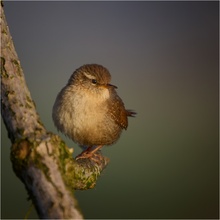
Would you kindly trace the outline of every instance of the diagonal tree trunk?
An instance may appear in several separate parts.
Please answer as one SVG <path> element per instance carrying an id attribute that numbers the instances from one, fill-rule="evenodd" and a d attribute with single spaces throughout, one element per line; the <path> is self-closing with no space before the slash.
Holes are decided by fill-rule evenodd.
<path id="1" fill-rule="evenodd" d="M 24 184 L 35 206 L 40 218 L 57 219 L 82 219 L 83 216 L 79 210 L 77 202 L 74 196 L 74 190 L 80 189 L 81 190 L 90 189 L 94 187 L 101 172 L 109 162 L 108 158 L 101 156 L 100 163 L 95 163 L 87 159 L 83 160 L 75 161 L 72 156 L 72 150 L 67 147 L 60 137 L 46 130 L 38 115 L 33 101 L 25 81 L 24 75 L 16 52 L 13 43 L 6 21 L 1 1 L 0 17 L 1 39 L 1 114 L 8 132 L 8 136 L 12 142 L 11 153 L 11 159 L 14 171 Z"/>

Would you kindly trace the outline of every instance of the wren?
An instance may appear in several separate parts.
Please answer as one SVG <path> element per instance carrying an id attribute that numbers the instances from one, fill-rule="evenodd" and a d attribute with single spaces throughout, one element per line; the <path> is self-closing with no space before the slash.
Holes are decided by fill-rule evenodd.
<path id="1" fill-rule="evenodd" d="M 75 159 L 90 158 L 105 145 L 111 145 L 119 139 L 123 129 L 127 129 L 128 125 L 128 116 L 134 117 L 136 113 L 133 111 L 125 109 L 122 99 L 118 96 L 116 91 L 117 87 L 111 84 L 110 85 L 111 76 L 108 70 L 101 65 L 95 64 L 88 64 L 80 67 L 73 72 L 67 84 L 59 93 L 54 104 L 52 115 L 54 123 L 58 130 L 66 135 L 81 146 L 86 147 L 86 149 Z"/>

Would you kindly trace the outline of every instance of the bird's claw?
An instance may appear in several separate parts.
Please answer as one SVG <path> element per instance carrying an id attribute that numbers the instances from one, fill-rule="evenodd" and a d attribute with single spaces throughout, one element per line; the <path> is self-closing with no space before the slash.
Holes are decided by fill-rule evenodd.
<path id="1" fill-rule="evenodd" d="M 82 153 L 78 155 L 75 159 L 77 160 L 84 159 L 88 159 L 96 163 L 100 163 L 101 159 L 102 161 L 102 156 L 100 152 L 92 153 L 94 152 L 87 151 L 83 151 Z"/>

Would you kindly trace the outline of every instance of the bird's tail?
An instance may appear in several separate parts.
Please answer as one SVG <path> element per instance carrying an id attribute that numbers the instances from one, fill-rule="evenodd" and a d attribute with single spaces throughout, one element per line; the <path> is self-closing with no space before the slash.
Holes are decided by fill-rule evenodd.
<path id="1" fill-rule="evenodd" d="M 137 113 L 135 111 L 131 110 L 126 110 L 127 112 L 127 116 L 131 117 L 135 117 Z"/>

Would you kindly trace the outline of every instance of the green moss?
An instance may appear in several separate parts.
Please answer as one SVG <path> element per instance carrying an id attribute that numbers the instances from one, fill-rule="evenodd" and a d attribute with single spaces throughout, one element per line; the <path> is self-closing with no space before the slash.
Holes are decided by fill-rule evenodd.
<path id="1" fill-rule="evenodd" d="M 47 156 L 52 158 L 56 162 L 66 185 L 72 193 L 75 189 L 84 190 L 94 188 L 97 180 L 100 175 L 101 168 L 100 164 L 98 165 L 88 160 L 84 160 L 79 162 L 74 160 L 72 156 L 72 152 L 61 139 L 59 136 L 49 133 L 47 133 L 49 140 L 48 142 L 47 137 L 45 141 L 47 148 Z M 37 149 L 41 141 L 37 142 L 33 136 L 32 140 L 29 136 L 29 139 L 19 140 L 13 145 L 11 153 L 11 157 L 13 162 L 13 166 L 16 171 L 16 173 L 21 174 L 23 169 L 27 169 L 30 162 L 44 173 L 47 180 L 53 184 L 60 196 L 63 196 L 57 187 L 52 181 L 50 175 L 50 167 L 47 167 L 47 164 L 44 163 L 45 158 L 42 158 L 41 153 Z M 53 146 L 53 151 L 50 150 L 49 141 Z M 25 131 L 19 129 L 19 134 L 21 134 Z"/>
<path id="2" fill-rule="evenodd" d="M 8 91 L 5 91 L 4 95 L 8 98 L 10 99 L 10 95 L 14 95 L 16 93 L 12 90 Z"/>
<path id="3" fill-rule="evenodd" d="M 88 181 L 86 185 L 87 186 L 85 187 L 89 189 L 94 187 L 95 185 L 95 183 L 93 182 Z"/>
<path id="4" fill-rule="evenodd" d="M 22 72 L 21 67 L 19 61 L 15 59 L 11 59 L 12 64 L 13 63 L 17 70 L 15 71 L 18 75 L 19 76 L 21 77 L 22 76 Z"/>
<path id="5" fill-rule="evenodd" d="M 5 67 L 5 60 L 2 56 L 1 59 L 1 73 L 2 77 L 7 78 L 10 76 L 8 75 L 6 70 Z"/>
<path id="6" fill-rule="evenodd" d="M 19 64 L 18 60 L 15 59 L 11 59 L 11 62 L 16 65 L 19 66 L 21 64 Z"/>
<path id="7" fill-rule="evenodd" d="M 68 184 L 71 188 L 72 190 L 76 189 L 81 190 L 85 190 L 94 188 L 97 180 L 100 175 L 99 168 L 98 171 L 95 167 L 88 165 L 89 162 L 87 161 L 88 163 L 80 164 L 72 159 L 66 163 L 66 168 L 65 177 Z"/>
<path id="8" fill-rule="evenodd" d="M 44 173 L 47 180 L 51 182 L 52 182 L 50 177 L 49 168 L 43 163 L 42 162 L 42 158 L 40 154 L 38 154 L 35 150 L 34 161 L 34 165 Z"/>
<path id="9" fill-rule="evenodd" d="M 27 102 L 32 102 L 32 98 L 31 100 L 30 96 L 26 95 L 26 98 Z"/>
<path id="10" fill-rule="evenodd" d="M 44 126 L 42 122 L 41 122 L 39 118 L 37 120 L 38 124 L 42 126 L 43 128 Z"/>
<path id="11" fill-rule="evenodd" d="M 28 160 L 30 153 L 30 145 L 31 143 L 25 139 L 21 139 L 16 141 L 15 142 L 11 148 L 11 160 L 13 165 L 14 171 L 15 169 L 16 174 L 20 174 L 21 171 L 27 167 L 29 160 Z"/>
<path id="12" fill-rule="evenodd" d="M 37 153 L 36 148 L 39 144 L 39 143 L 35 141 L 31 142 L 30 139 L 24 138 L 26 139 L 23 139 L 15 140 L 14 144 L 12 145 L 11 152 L 11 158 L 13 165 L 14 169 L 18 175 L 19 174 L 20 174 L 22 170 L 26 169 L 29 165 L 29 162 L 31 162 L 37 167 L 44 172 L 46 177 L 49 178 L 48 171 L 49 173 L 49 171 L 46 165 L 41 162 L 42 160 L 41 155 Z M 19 134 L 22 136 L 23 136 L 24 129 L 18 129 Z"/>
<path id="13" fill-rule="evenodd" d="M 20 136 L 24 136 L 25 130 L 24 128 L 17 128 L 16 134 L 17 132 Z"/>
<path id="14" fill-rule="evenodd" d="M 1 32 L 3 32 L 1 33 L 7 35 L 7 32 L 5 28 L 2 28 Z"/>
<path id="15" fill-rule="evenodd" d="M 25 104 L 25 108 L 30 109 L 34 108 L 33 107 L 30 103 L 26 102 Z"/>
<path id="16" fill-rule="evenodd" d="M 66 145 L 64 141 L 61 139 L 60 138 L 60 137 L 56 135 L 52 135 L 51 140 L 53 145 L 56 145 L 57 147 L 59 158 L 62 165 L 62 170 L 64 166 L 64 165 L 68 159 L 72 159 L 72 154 L 69 149 Z"/>
<path id="17" fill-rule="evenodd" d="M 72 155 L 68 149 L 64 142 L 62 144 L 62 141 L 59 145 L 60 160 L 63 161 L 65 161 L 67 159 L 72 158 Z"/>

